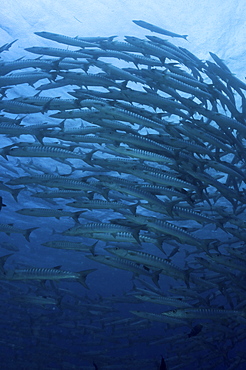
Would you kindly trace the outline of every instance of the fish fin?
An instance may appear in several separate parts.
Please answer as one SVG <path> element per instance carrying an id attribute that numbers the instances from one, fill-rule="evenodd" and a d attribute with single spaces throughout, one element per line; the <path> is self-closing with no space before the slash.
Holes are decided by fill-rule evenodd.
<path id="1" fill-rule="evenodd" d="M 155 272 L 154 272 L 151 279 L 152 279 L 153 283 L 159 288 L 160 288 L 158 281 L 159 283 L 159 275 L 162 271 L 163 270 L 159 270 Z"/>
<path id="2" fill-rule="evenodd" d="M 8 258 L 14 254 L 15 253 L 10 253 L 10 254 L 0 257 L 0 273 L 5 274 L 4 268 L 3 268 Z"/>
<path id="3" fill-rule="evenodd" d="M 98 239 L 94 244 L 89 247 L 89 249 L 93 256 L 95 256 L 95 249 L 97 242 L 98 244 Z"/>
<path id="4" fill-rule="evenodd" d="M 79 276 L 80 277 L 76 280 L 81 284 L 87 289 L 89 289 L 86 283 L 86 279 L 89 273 L 90 275 L 90 273 L 95 271 L 98 269 L 87 269 L 89 270 L 85 270 L 78 272 Z"/>
<path id="5" fill-rule="evenodd" d="M 79 223 L 78 218 L 79 220 L 80 215 L 85 212 L 87 211 L 81 210 L 80 211 L 74 212 L 72 218 L 74 219 L 75 223 Z"/>
<path id="6" fill-rule="evenodd" d="M 35 231 L 33 230 L 38 229 L 38 227 L 33 227 L 35 228 L 30 228 L 25 230 L 24 237 L 25 235 L 26 240 L 30 242 L 30 238 L 29 238 L 32 231 Z"/>

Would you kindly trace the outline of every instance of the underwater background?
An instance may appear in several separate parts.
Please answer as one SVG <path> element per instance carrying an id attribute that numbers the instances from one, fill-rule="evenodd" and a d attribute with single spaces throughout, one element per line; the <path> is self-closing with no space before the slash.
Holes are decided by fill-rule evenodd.
<path id="1" fill-rule="evenodd" d="M 0 18 L 0 191 L 1 365 L 6 369 L 245 369 L 245 271 L 245 131 L 245 20 L 246 7 L 242 1 L 208 1 L 198 5 L 196 1 L 92 1 L 39 1 L 3 1 Z"/>

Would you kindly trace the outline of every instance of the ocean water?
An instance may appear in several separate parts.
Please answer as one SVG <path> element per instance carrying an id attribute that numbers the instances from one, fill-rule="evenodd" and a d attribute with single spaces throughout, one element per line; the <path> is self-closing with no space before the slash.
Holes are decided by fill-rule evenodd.
<path id="1" fill-rule="evenodd" d="M 197 48 L 195 36 L 182 37 L 189 31 L 171 24 L 152 21 L 157 11 L 156 3 L 146 18 L 143 10 L 137 15 L 138 2 L 134 4 L 132 16 L 119 3 L 113 12 L 113 4 L 100 2 L 94 5 L 98 19 L 89 20 L 94 7 L 85 7 L 87 28 L 75 33 L 75 25 L 83 24 L 77 2 L 73 2 L 69 11 L 63 2 L 55 9 L 47 2 L 40 2 L 33 6 L 16 8 L 5 5 L 2 17 L 0 67 L 0 154 L 0 193 L 2 206 L 0 211 L 1 281 L 1 360 L 5 369 L 245 369 L 245 363 L 245 153 L 245 86 L 238 59 L 233 67 L 233 59 L 243 52 L 239 41 L 234 49 L 229 36 L 223 40 L 234 53 L 225 60 L 228 51 L 205 56 L 203 41 Z M 151 31 L 147 23 L 138 28 L 133 19 L 142 19 L 165 29 Z M 107 18 L 123 14 L 117 25 L 100 27 Z M 240 30 L 239 6 L 233 19 Z M 115 32 L 119 35 L 108 39 L 78 39 L 85 37 L 113 37 Z M 211 10 L 208 24 L 216 24 Z M 229 6 L 221 10 L 221 16 L 229 13 Z M 33 34 L 42 30 L 50 34 Z M 144 35 L 160 37 L 150 40 Z M 64 40 L 60 35 L 72 37 Z"/>

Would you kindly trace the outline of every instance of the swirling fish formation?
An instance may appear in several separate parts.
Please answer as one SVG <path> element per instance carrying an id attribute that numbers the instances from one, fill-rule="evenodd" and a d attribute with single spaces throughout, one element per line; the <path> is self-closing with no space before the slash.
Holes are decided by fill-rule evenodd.
<path id="1" fill-rule="evenodd" d="M 162 36 L 147 35 L 144 39 L 126 35 L 124 43 L 114 37 L 71 37 L 48 32 L 35 32 L 38 36 L 66 46 L 29 47 L 25 51 L 39 56 L 10 61 L 5 60 L 6 52 L 16 40 L 1 47 L 0 74 L 0 119 L 2 180 L 0 184 L 1 196 L 1 233 L 23 235 L 27 241 L 38 243 L 43 256 L 48 255 L 47 247 L 67 250 L 67 260 L 75 258 L 71 251 L 78 251 L 87 269 L 77 272 L 51 267 L 17 266 L 18 257 L 14 254 L 14 268 L 8 268 L 9 255 L 2 257 L 0 274 L 5 298 L 14 311 L 19 309 L 17 317 L 32 317 L 29 327 L 19 327 L 19 349 L 21 354 L 26 335 L 39 342 L 40 354 L 46 353 L 45 364 L 62 364 L 62 369 L 91 369 L 91 364 L 100 369 L 154 369 L 157 365 L 164 346 L 165 360 L 170 369 L 200 368 L 205 369 L 243 369 L 246 358 L 239 346 L 245 343 L 246 301 L 245 284 L 246 262 L 245 247 L 245 160 L 245 96 L 246 84 L 237 78 L 219 57 L 210 52 L 213 61 L 202 61 L 186 49 L 167 41 L 166 36 L 186 39 L 187 35 L 179 35 L 143 21 L 133 21 L 138 25 Z M 98 299 L 76 293 L 57 285 L 49 285 L 47 281 L 74 280 L 95 292 L 91 278 L 104 271 L 102 264 L 112 266 L 117 285 L 117 271 L 124 270 L 133 273 L 133 289 L 126 295 Z M 8 208 L 6 191 L 15 198 L 17 208 L 14 225 L 5 221 Z M 28 354 L 14 358 L 15 364 L 34 366 L 41 358 L 30 350 Z M 59 219 L 59 229 L 47 239 L 43 228 L 51 228 L 54 217 Z M 4 343 L 10 352 L 13 334 L 10 329 L 2 328 L 7 338 Z M 127 303 L 127 310 L 119 317 L 114 310 L 119 302 Z M 72 348 L 69 356 L 62 352 L 61 341 Z M 81 341 L 81 329 L 84 334 L 83 353 L 76 347 Z M 147 355 L 135 348 L 140 343 L 146 347 Z M 30 290 L 20 295 L 19 290 L 28 285 Z M 51 317 L 48 311 L 50 306 L 57 309 Z M 33 227 L 23 229 L 20 225 L 26 222 Z M 51 341 L 48 355 L 46 350 L 48 336 Z M 37 311 L 31 311 L 30 305 L 38 305 Z M 41 241 L 36 236 L 40 231 L 44 233 Z M 10 245 L 2 242 L 1 247 L 11 249 Z M 51 329 L 44 330 L 46 323 Z"/>

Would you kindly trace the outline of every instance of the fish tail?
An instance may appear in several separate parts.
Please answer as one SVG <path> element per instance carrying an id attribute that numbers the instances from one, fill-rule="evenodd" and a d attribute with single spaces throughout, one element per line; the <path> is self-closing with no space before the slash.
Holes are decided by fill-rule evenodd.
<path id="1" fill-rule="evenodd" d="M 30 242 L 30 236 L 31 232 L 38 228 L 39 227 L 36 227 L 32 228 L 26 229 L 24 235 L 27 241 Z"/>
<path id="2" fill-rule="evenodd" d="M 14 254 L 12 253 L 1 257 L 0 258 L 0 272 L 1 274 L 5 274 L 4 267 L 6 260 L 12 255 Z"/>
<path id="3" fill-rule="evenodd" d="M 96 245 L 98 242 L 97 240 L 92 246 L 91 245 L 89 249 L 93 256 L 95 255 L 95 249 Z"/>
<path id="4" fill-rule="evenodd" d="M 80 211 L 74 212 L 73 216 L 72 217 L 77 225 L 78 222 L 79 224 L 78 218 L 79 220 L 80 215 L 86 211 L 80 210 Z"/>
<path id="5" fill-rule="evenodd" d="M 89 270 L 85 270 L 78 272 L 79 276 L 78 280 L 77 281 L 81 284 L 87 289 L 89 289 L 89 288 L 86 283 L 86 279 L 89 273 L 90 274 L 92 272 L 98 270 L 96 269 L 87 269 Z"/>
<path id="6" fill-rule="evenodd" d="M 159 270 L 155 272 L 152 274 L 152 280 L 155 285 L 159 288 L 160 288 L 158 281 L 159 281 L 159 275 L 162 271 L 163 270 Z"/>
<path id="7" fill-rule="evenodd" d="M 11 194 L 17 203 L 17 200 L 18 202 L 17 198 L 20 192 L 23 188 L 19 188 L 17 189 L 11 189 Z"/>

